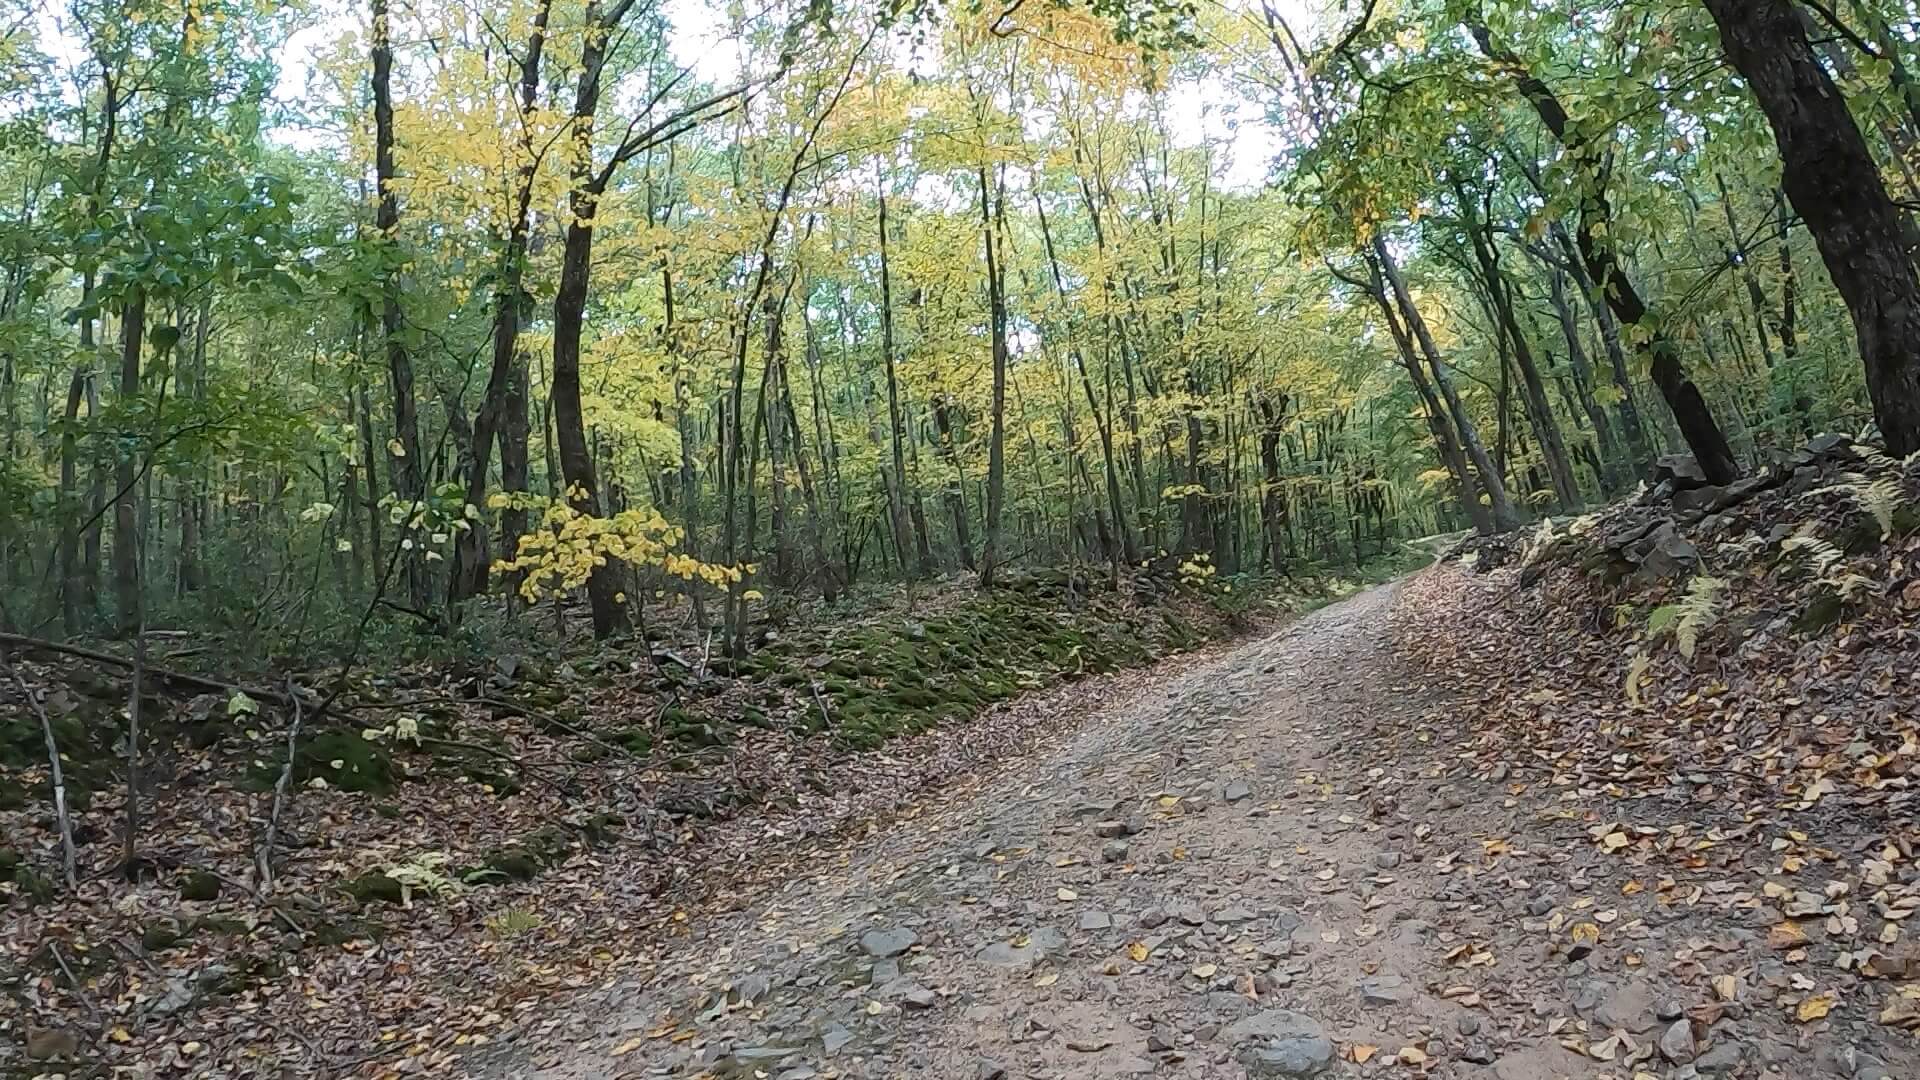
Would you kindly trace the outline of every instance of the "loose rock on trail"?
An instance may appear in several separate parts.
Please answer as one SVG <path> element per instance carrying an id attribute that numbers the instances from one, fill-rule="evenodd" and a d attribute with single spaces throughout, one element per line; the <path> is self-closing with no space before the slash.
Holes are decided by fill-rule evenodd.
<path id="1" fill-rule="evenodd" d="M 1920 1053 L 1909 1035 L 1823 997 L 1829 958 L 1783 950 L 1763 905 L 1734 903 L 1751 882 L 1691 881 L 1681 867 L 1627 863 L 1588 832 L 1615 812 L 1512 761 L 1490 771 L 1462 755 L 1473 711 L 1393 653 L 1388 626 L 1402 587 L 1374 589 L 1133 693 L 1115 693 L 1071 735 L 965 790 L 947 793 L 754 894 L 734 914 L 692 914 L 656 969 L 586 995 L 478 1068 L 495 1077 L 995 1078 L 1425 1076 L 1510 1080 L 1840 1077 L 1857 1080 L 1920 1076 Z"/>

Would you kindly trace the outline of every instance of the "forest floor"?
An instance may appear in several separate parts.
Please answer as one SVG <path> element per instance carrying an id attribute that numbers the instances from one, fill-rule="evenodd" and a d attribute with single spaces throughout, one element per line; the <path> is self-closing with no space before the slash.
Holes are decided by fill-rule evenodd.
<path id="1" fill-rule="evenodd" d="M 1035 701 L 1062 716 L 1057 737 L 803 860 L 761 866 L 723 911 L 685 910 L 672 935 L 634 968 L 467 1063 L 482 1075 L 577 1080 L 602 1077 L 957 1078 L 1420 1076 L 1503 1079 L 1920 1077 L 1919 990 L 1887 955 L 1862 964 L 1851 939 L 1892 942 L 1910 908 L 1911 855 L 1840 815 L 1724 815 L 1672 797 L 1663 779 L 1639 789 L 1581 782 L 1579 764 L 1487 738 L 1486 691 L 1468 666 L 1441 680 L 1422 664 L 1435 636 L 1454 633 L 1465 594 L 1499 589 L 1451 564 L 1330 606 L 1261 639 L 1140 673 L 1102 677 Z"/>

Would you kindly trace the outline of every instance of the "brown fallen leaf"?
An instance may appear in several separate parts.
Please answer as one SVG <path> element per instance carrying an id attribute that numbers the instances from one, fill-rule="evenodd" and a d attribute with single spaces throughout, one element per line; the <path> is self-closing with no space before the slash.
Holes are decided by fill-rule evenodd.
<path id="1" fill-rule="evenodd" d="M 1359 1064 L 1363 1064 L 1373 1057 L 1379 1050 L 1379 1046 L 1366 1044 L 1353 1044 L 1348 1049 L 1349 1060 Z"/>

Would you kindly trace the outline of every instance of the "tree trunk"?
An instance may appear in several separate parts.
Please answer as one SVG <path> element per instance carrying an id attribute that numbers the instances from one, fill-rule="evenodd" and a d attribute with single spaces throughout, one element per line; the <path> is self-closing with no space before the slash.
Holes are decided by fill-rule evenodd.
<path id="1" fill-rule="evenodd" d="M 1499 254 L 1489 226 L 1476 219 L 1465 186 L 1455 185 L 1466 230 L 1482 275 L 1489 311 L 1497 320 L 1497 335 L 1505 338 L 1522 379 L 1523 403 L 1540 444 L 1553 490 L 1562 507 L 1570 510 L 1580 505 L 1580 494 L 1566 450 L 1565 443 L 1529 343 L 1515 311 L 1511 295 L 1511 287 L 1500 265 Z"/>
<path id="2" fill-rule="evenodd" d="M 1815 239 L 1831 277 L 1851 313 L 1876 418 L 1891 454 L 1901 457 L 1920 449 L 1920 281 L 1904 243 L 1902 221 L 1841 91 L 1815 57 L 1794 5 L 1786 0 L 1704 0 L 1719 29 L 1728 59 L 1748 84 L 1774 132 L 1783 165 L 1783 188 Z"/>
<path id="3" fill-rule="evenodd" d="M 907 508 L 908 476 L 905 463 L 904 426 L 899 393 L 891 284 L 887 201 L 882 176 L 878 195 L 878 240 L 881 305 L 880 311 L 883 359 L 887 385 L 889 430 L 892 470 L 886 484 L 889 518 L 901 564 L 905 570 L 910 531 Z M 923 556 L 918 569 L 922 575 L 930 574 L 933 568 Z"/>
<path id="4" fill-rule="evenodd" d="M 391 93 L 392 54 L 387 0 L 372 0 L 372 88 L 376 145 L 376 227 L 383 248 L 382 325 L 393 410 L 395 437 L 390 449 L 390 474 L 395 494 L 405 511 L 400 528 L 409 529 L 411 520 L 424 505 L 426 486 L 419 434 L 411 357 L 405 340 L 397 250 L 399 210 L 393 183 L 396 175 L 393 109 Z M 432 592 L 420 540 L 403 536 L 400 541 L 407 549 L 402 561 L 408 596 L 415 608 L 424 612 L 432 607 Z"/>
<path id="5" fill-rule="evenodd" d="M 1602 189 L 1581 192 L 1576 246 L 1600 295 L 1619 322 L 1643 331 L 1637 346 L 1646 353 L 1652 377 L 1668 405 L 1682 435 L 1707 479 L 1714 484 L 1726 484 L 1739 477 L 1739 466 L 1704 397 L 1685 369 L 1677 345 L 1658 327 L 1640 327 L 1649 310 L 1623 268 L 1610 243 L 1602 242 L 1595 228 L 1611 222 L 1609 200 Z M 1520 93 L 1534 108 L 1547 128 L 1571 152 L 1580 153 L 1586 142 L 1570 133 L 1568 114 L 1550 88 L 1522 65 L 1516 56 L 1495 46 L 1486 26 L 1468 24 L 1468 28 L 1487 57 L 1508 68 Z"/>
<path id="6" fill-rule="evenodd" d="M 1007 318 L 1002 262 L 999 254 L 996 219 L 986 165 L 981 164 L 978 169 L 987 270 L 991 340 L 992 380 L 989 455 L 985 516 L 985 540 L 981 564 L 980 583 L 983 588 L 991 588 L 1001 558 L 1005 468 L 1004 453 L 1004 429 L 1008 357 Z M 999 226 L 1003 227 L 1004 197 L 1002 193 Z"/>
<path id="7" fill-rule="evenodd" d="M 1518 520 L 1510 503 L 1501 473 L 1488 456 L 1473 422 L 1454 389 L 1450 372 L 1425 320 L 1421 315 L 1383 238 L 1376 235 L 1373 241 L 1373 260 L 1389 285 L 1402 318 L 1427 360 L 1436 386 L 1490 502 L 1495 531 L 1507 531 L 1517 526 Z"/>
<path id="8" fill-rule="evenodd" d="M 568 500 L 576 514 L 603 517 L 596 471 L 587 440 L 582 409 L 579 366 L 582 334 L 601 184 L 586 153 L 599 100 L 600 84 L 611 27 L 604 25 L 598 3 L 588 3 L 587 16 L 590 26 L 583 52 L 572 117 L 573 137 L 584 144 L 576 161 L 569 196 L 570 217 L 565 234 L 559 282 L 554 301 L 553 356 L 550 403 L 558 461 Z M 603 639 L 628 628 L 627 612 L 619 600 L 621 569 L 611 561 L 590 574 L 587 589 L 595 637 Z"/>
<path id="9" fill-rule="evenodd" d="M 494 441 L 501 441 L 504 473 L 510 400 L 514 397 L 515 367 L 519 363 L 518 338 L 522 309 L 529 301 L 522 286 L 526 259 L 535 168 L 531 126 L 539 89 L 541 64 L 551 0 L 540 0 L 520 63 L 520 162 L 517 168 L 513 216 L 501 257 L 495 294 L 489 377 L 474 420 L 470 462 L 465 478 L 465 503 L 477 507 L 484 506 Z M 485 592 L 488 576 L 487 530 L 477 524 L 460 535 L 449 588 L 450 599 L 456 601 Z"/>
<path id="10" fill-rule="evenodd" d="M 1546 267 L 1550 290 L 1550 300 L 1559 322 L 1573 373 L 1577 401 L 1594 429 L 1602 464 L 1596 471 L 1608 491 L 1618 490 L 1620 483 L 1618 471 L 1621 455 L 1610 419 L 1593 394 L 1594 373 L 1582 339 L 1577 315 L 1567 294 L 1565 273 L 1559 266 Z"/>
<path id="11" fill-rule="evenodd" d="M 136 487 L 137 465 L 133 448 L 124 446 L 115 453 L 115 485 L 114 528 L 112 556 L 117 630 L 123 638 L 138 632 L 140 615 L 139 566 L 141 540 L 139 536 Z M 146 296 L 143 290 L 136 285 L 126 299 L 121 318 L 122 354 L 118 390 L 121 406 L 130 407 L 141 391 L 142 348 L 145 331 Z"/>

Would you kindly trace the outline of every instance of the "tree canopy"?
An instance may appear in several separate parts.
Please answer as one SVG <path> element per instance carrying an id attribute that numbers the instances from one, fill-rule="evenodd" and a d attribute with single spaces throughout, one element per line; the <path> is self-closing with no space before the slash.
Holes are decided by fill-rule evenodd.
<path id="1" fill-rule="evenodd" d="M 1656 456 L 1680 451 L 1722 483 L 1812 431 L 1879 424 L 1898 453 L 1917 448 L 1910 225 L 1920 124 L 1912 5 L 1682 2 L 1551 6 L 1484 0 L 1092 5 L 666 7 L 643 0 L 448 0 L 290 5 L 249 0 L 70 0 L 9 11 L 0 211 L 4 623 L 77 636 L 186 619 L 266 649 L 349 640 L 373 619 L 447 628 L 586 592 L 597 633 L 619 633 L 659 602 L 690 605 L 742 652 L 748 606 L 970 570 L 986 585 L 1014 563 L 1074 563 L 1111 570 L 1167 555 L 1230 578 L 1370 559 L 1436 530 L 1506 528 L 1627 491 Z M 1839 112 L 1794 126 L 1824 84 Z"/>

